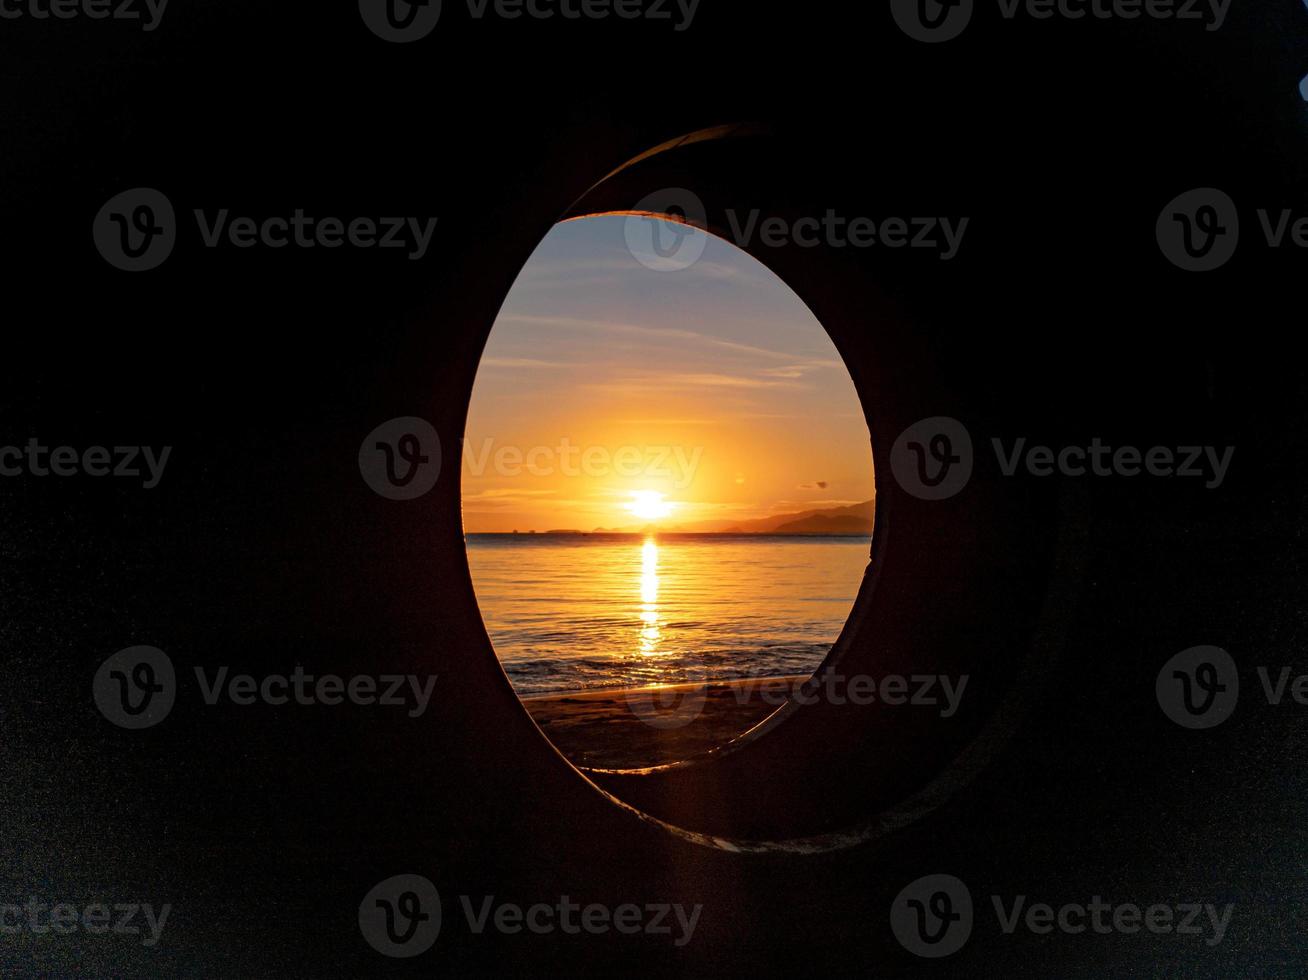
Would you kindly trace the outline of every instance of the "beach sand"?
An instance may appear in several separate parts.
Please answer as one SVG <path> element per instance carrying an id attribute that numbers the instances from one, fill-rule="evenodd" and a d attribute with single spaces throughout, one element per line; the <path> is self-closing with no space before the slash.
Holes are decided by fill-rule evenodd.
<path id="1" fill-rule="evenodd" d="M 761 678 L 621 690 L 585 691 L 527 697 L 522 700 L 533 718 L 558 749 L 579 767 L 606 769 L 638 768 L 679 761 L 716 747 L 741 734 L 776 710 L 804 676 Z"/>

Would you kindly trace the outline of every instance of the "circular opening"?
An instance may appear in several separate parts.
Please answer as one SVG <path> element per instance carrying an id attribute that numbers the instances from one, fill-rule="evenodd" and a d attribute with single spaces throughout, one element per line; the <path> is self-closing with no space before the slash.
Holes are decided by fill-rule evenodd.
<path id="1" fill-rule="evenodd" d="M 650 215 L 603 214 L 572 219 L 554 226 L 519 273 L 490 334 L 471 397 L 462 458 L 463 516 L 469 565 L 483 620 L 506 675 L 543 732 L 575 765 L 595 770 L 627 770 L 685 762 L 739 739 L 785 703 L 825 660 L 852 610 L 869 558 L 875 484 L 868 429 L 850 376 L 824 328 L 794 292 L 758 260 L 720 238 Z"/>

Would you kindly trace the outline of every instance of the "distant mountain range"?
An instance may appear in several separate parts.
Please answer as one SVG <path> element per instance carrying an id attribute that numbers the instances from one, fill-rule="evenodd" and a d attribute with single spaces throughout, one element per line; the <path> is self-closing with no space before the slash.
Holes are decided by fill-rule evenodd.
<path id="1" fill-rule="evenodd" d="M 874 501 L 869 501 L 842 507 L 818 509 L 744 521 L 716 520 L 658 527 L 596 528 L 594 533 L 643 533 L 658 530 L 668 533 L 794 534 L 799 535 L 871 535 L 873 524 Z M 550 533 L 578 533 L 562 531 Z"/>
<path id="2" fill-rule="evenodd" d="M 873 523 L 873 501 L 868 501 L 843 507 L 818 509 L 743 522 L 708 522 L 712 527 L 690 526 L 686 530 L 719 531 L 729 533 L 804 534 L 871 534 Z"/>

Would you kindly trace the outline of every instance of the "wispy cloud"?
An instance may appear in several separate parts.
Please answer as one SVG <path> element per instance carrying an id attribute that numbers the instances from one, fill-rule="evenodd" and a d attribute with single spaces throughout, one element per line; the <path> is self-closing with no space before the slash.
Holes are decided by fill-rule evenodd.
<path id="1" fill-rule="evenodd" d="M 705 390 L 742 393 L 765 390 L 798 389 L 809 387 L 797 382 L 753 377 L 708 373 L 653 374 L 635 375 L 577 385 L 579 389 L 618 396 L 647 395 L 665 395 L 670 392 Z M 740 420 L 756 413 L 729 413 L 725 411 L 720 418 L 734 417 Z"/>
<path id="2" fill-rule="evenodd" d="M 573 366 L 566 363 L 533 358 L 485 357 L 480 362 L 480 366 L 499 369 L 548 368 L 563 368 Z"/>
<path id="3" fill-rule="evenodd" d="M 600 332 L 621 335 L 646 337 L 665 341 L 676 340 L 700 344 L 717 349 L 729 350 L 771 359 L 793 362 L 796 354 L 728 340 L 681 328 L 661 328 L 603 319 L 565 316 L 507 313 L 497 318 L 497 324 L 513 324 L 528 327 Z M 813 365 L 828 365 L 836 362 L 814 360 Z"/>
<path id="4" fill-rule="evenodd" d="M 706 372 L 662 375 L 649 379 L 656 380 L 661 385 L 672 387 L 714 387 L 737 388 L 788 388 L 801 387 L 789 381 L 776 379 L 739 376 Z"/>
<path id="5" fill-rule="evenodd" d="M 819 359 L 814 359 L 788 365 L 762 369 L 758 372 L 764 376 L 770 377 L 795 379 L 804 377 L 816 371 L 835 369 L 844 367 L 838 361 Z"/>
<path id="6" fill-rule="evenodd" d="M 631 254 L 624 251 L 610 258 L 600 259 L 589 258 L 583 263 L 556 262 L 544 263 L 532 263 L 520 277 L 514 288 L 525 287 L 592 286 L 623 283 L 632 273 L 644 273 L 644 269 Z M 690 266 L 675 271 L 683 281 L 695 278 L 712 282 L 769 282 L 769 278 L 758 270 L 747 266 L 701 258 Z"/>
<path id="7" fill-rule="evenodd" d="M 482 501 L 501 500 L 519 498 L 529 498 L 552 495 L 556 492 L 552 490 L 536 490 L 509 488 L 495 488 L 463 494 L 464 501 Z"/>
<path id="8" fill-rule="evenodd" d="M 720 425 L 725 415 L 715 419 L 691 418 L 638 418 L 614 419 L 612 424 L 623 425 Z"/>

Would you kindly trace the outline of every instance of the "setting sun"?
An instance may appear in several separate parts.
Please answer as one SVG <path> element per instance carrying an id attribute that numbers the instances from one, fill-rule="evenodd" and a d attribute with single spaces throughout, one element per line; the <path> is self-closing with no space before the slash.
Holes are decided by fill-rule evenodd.
<path id="1" fill-rule="evenodd" d="M 654 520 L 666 517 L 671 514 L 675 504 L 665 501 L 663 493 L 650 490 L 632 491 L 632 500 L 625 505 L 626 509 L 635 516 L 645 520 Z"/>

